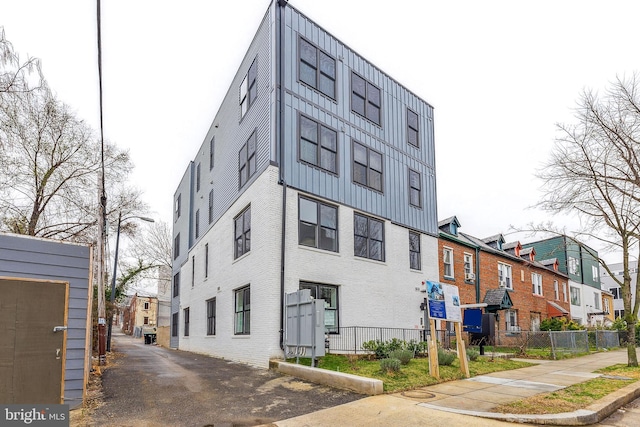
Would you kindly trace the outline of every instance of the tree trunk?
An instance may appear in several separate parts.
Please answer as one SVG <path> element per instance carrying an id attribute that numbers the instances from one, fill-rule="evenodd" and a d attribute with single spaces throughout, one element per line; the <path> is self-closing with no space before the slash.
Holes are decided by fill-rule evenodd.
<path id="1" fill-rule="evenodd" d="M 627 321 L 628 343 L 627 341 L 628 364 L 629 367 L 638 367 L 638 361 L 636 351 L 636 339 L 635 335 L 636 329 L 636 322 L 631 322 Z"/>

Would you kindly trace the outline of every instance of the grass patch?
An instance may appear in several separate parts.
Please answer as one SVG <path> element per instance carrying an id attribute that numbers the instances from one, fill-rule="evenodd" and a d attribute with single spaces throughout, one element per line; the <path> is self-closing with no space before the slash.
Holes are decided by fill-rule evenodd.
<path id="1" fill-rule="evenodd" d="M 440 366 L 440 381 L 429 375 L 429 365 L 428 358 L 414 358 L 406 365 L 402 365 L 400 372 L 381 372 L 380 360 L 371 360 L 362 357 L 328 354 L 319 359 L 319 368 L 383 380 L 384 391 L 388 393 L 398 392 L 436 384 L 440 382 L 455 380 L 465 378 L 460 369 L 458 358 L 449 366 Z M 491 360 L 480 356 L 476 361 L 469 361 L 470 376 L 474 376 L 486 374 L 493 372 L 516 369 L 533 365 L 529 363 L 504 359 L 495 359 Z M 300 364 L 310 365 L 310 359 L 300 359 Z M 286 360 L 295 363 L 295 359 Z"/>
<path id="2" fill-rule="evenodd" d="M 600 377 L 576 384 L 554 392 L 534 396 L 496 407 L 495 412 L 521 414 L 553 414 L 573 411 L 587 407 L 607 395 L 619 389 L 640 379 L 640 368 L 619 364 L 596 371 L 608 376 L 613 376 L 621 378 L 612 378 Z"/>

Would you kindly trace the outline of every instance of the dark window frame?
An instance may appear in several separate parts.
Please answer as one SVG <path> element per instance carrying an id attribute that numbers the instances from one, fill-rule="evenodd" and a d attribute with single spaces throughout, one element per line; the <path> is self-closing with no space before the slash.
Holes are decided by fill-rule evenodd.
<path id="1" fill-rule="evenodd" d="M 184 326 L 184 332 L 183 336 L 188 337 L 190 333 L 190 308 L 188 307 L 184 309 L 183 308 Z"/>
<path id="2" fill-rule="evenodd" d="M 408 191 L 409 197 L 409 202 L 411 206 L 422 209 L 422 174 L 416 170 L 410 169 L 408 171 L 408 181 L 409 187 Z M 417 182 L 418 188 L 414 184 L 414 180 L 412 179 L 412 175 L 417 175 Z M 414 198 L 416 194 L 418 199 L 416 204 Z"/>
<path id="3" fill-rule="evenodd" d="M 339 234 L 338 211 L 338 206 L 330 204 L 314 199 L 302 196 L 299 196 L 298 205 L 298 231 L 299 243 L 300 245 L 312 247 L 333 252 L 339 252 Z M 316 204 L 316 223 L 306 221 L 301 218 L 301 204 L 303 200 L 312 203 Z M 321 247 L 322 238 L 321 234 L 323 230 L 333 231 L 335 236 L 333 239 L 334 243 L 333 248 Z M 322 216 L 322 212 L 323 208 L 329 209 L 333 209 L 335 213 L 335 228 L 332 228 L 329 223 L 323 225 Z M 314 243 L 313 245 L 302 242 L 303 232 L 303 227 L 314 227 Z"/>
<path id="4" fill-rule="evenodd" d="M 250 244 L 251 240 L 251 205 L 249 205 L 238 214 L 234 219 L 234 226 L 233 230 L 234 236 L 234 259 L 237 259 L 250 252 L 251 246 Z M 241 227 L 240 229 L 241 233 L 238 233 L 238 221 L 242 221 Z M 246 224 L 248 219 L 248 225 Z"/>
<path id="5" fill-rule="evenodd" d="M 180 218 L 181 214 L 181 194 L 178 194 L 178 195 L 175 201 L 174 210 L 174 215 L 175 217 L 174 222 L 178 220 Z"/>
<path id="6" fill-rule="evenodd" d="M 384 221 L 365 215 L 354 212 L 354 256 L 382 262 L 385 262 L 385 232 Z M 379 239 L 372 237 L 371 224 L 376 223 L 381 226 L 381 239 Z M 380 254 L 378 259 L 372 255 L 372 244 L 380 243 Z M 363 234 L 358 228 L 357 224 L 359 218 L 362 220 L 366 220 L 366 234 Z M 366 253 L 363 252 L 363 248 L 358 246 L 358 241 L 362 242 L 364 238 Z"/>
<path id="7" fill-rule="evenodd" d="M 250 312 L 251 308 L 250 299 L 250 284 L 234 290 L 234 335 L 250 335 Z M 242 299 L 242 306 L 238 307 L 238 298 L 240 295 Z M 238 327 L 239 316 L 242 316 L 242 324 L 241 328 Z"/>
<path id="8" fill-rule="evenodd" d="M 380 152 L 371 148 L 364 144 L 355 140 L 352 140 L 352 181 L 355 183 L 377 192 L 384 194 L 384 155 Z M 356 158 L 357 153 L 356 152 L 358 146 L 366 150 L 366 164 Z M 380 171 L 371 166 L 372 160 L 372 155 L 378 155 L 380 158 Z M 379 174 L 380 188 L 375 187 L 372 183 L 374 174 Z M 357 169 L 364 168 L 364 182 L 358 179 Z"/>
<path id="9" fill-rule="evenodd" d="M 255 102 L 257 98 L 257 56 L 253 61 L 240 85 L 239 97 L 240 113 L 241 118 L 245 117 L 245 116 L 251 107 Z M 243 87 L 246 84 L 245 92 L 243 97 Z M 246 108 L 243 106 L 246 101 Z"/>
<path id="10" fill-rule="evenodd" d="M 195 237 L 197 240 L 200 236 L 200 211 L 198 208 L 195 213 Z"/>
<path id="11" fill-rule="evenodd" d="M 173 337 L 177 337 L 178 336 L 179 324 L 179 313 L 177 312 L 172 314 L 171 332 L 171 336 Z"/>
<path id="12" fill-rule="evenodd" d="M 335 101 L 336 100 L 337 78 L 337 74 L 336 59 L 331 55 L 303 37 L 298 37 L 298 59 L 297 68 L 299 81 Z M 314 60 L 315 64 L 304 58 L 303 58 L 302 44 L 305 43 L 315 50 Z M 321 67 L 323 56 L 333 62 L 333 77 Z M 311 82 L 304 79 L 304 73 L 300 69 L 305 66 L 310 68 L 309 69 L 313 71 L 315 81 Z M 333 83 L 333 94 L 329 93 L 323 89 L 321 82 L 323 78 L 324 78 Z"/>
<path id="13" fill-rule="evenodd" d="M 380 88 L 367 79 L 352 71 L 350 80 L 351 86 L 350 90 L 351 94 L 350 98 L 351 102 L 351 111 L 382 128 L 382 92 Z M 354 84 L 354 80 L 361 80 L 364 87 L 362 91 L 358 89 L 359 84 Z M 376 121 L 372 116 L 375 108 L 376 109 L 378 117 Z M 358 105 L 362 104 L 363 111 L 359 111 Z"/>
<path id="14" fill-rule="evenodd" d="M 191 264 L 191 287 L 193 288 L 195 284 L 195 255 L 192 255 L 191 262 L 192 266 Z"/>
<path id="15" fill-rule="evenodd" d="M 256 162 L 257 152 L 257 128 L 251 134 L 247 140 L 242 146 L 238 154 L 239 189 L 243 188 L 250 180 L 256 172 L 257 166 Z M 253 138 L 253 144 L 250 143 Z"/>
<path id="16" fill-rule="evenodd" d="M 201 163 L 198 163 L 196 167 L 196 192 L 199 192 L 201 187 Z"/>
<path id="17" fill-rule="evenodd" d="M 207 336 L 216 335 L 216 315 L 217 305 L 216 298 L 212 298 L 206 301 L 207 317 Z"/>
<path id="18" fill-rule="evenodd" d="M 214 195 L 214 191 L 212 188 L 209 193 L 208 212 L 208 223 L 212 225 L 213 219 L 213 209 Z"/>
<path id="19" fill-rule="evenodd" d="M 179 296 L 180 282 L 180 273 L 179 271 L 174 275 L 173 280 L 173 297 L 175 297 Z"/>
<path id="20" fill-rule="evenodd" d="M 179 233 L 175 236 L 174 241 L 174 246 L 173 248 L 174 252 L 174 256 L 173 258 L 174 260 L 178 258 L 180 254 L 180 233 Z"/>
<path id="21" fill-rule="evenodd" d="M 299 113 L 298 116 L 298 160 L 303 163 L 316 167 L 326 172 L 339 176 L 338 169 L 339 160 L 338 137 L 339 134 L 337 130 L 321 122 L 306 115 Z M 316 127 L 316 140 L 314 141 L 304 136 L 303 135 L 303 120 L 306 120 L 315 123 Z M 313 161 L 303 158 L 303 154 L 304 150 L 302 148 L 303 143 L 311 144 L 316 146 L 315 153 L 316 159 L 315 164 Z M 323 138 L 322 137 L 324 128 L 335 135 L 335 150 L 323 143 Z M 323 166 L 322 156 L 323 152 L 332 153 L 334 158 L 333 165 L 333 170 Z"/>
<path id="22" fill-rule="evenodd" d="M 407 143 L 415 147 L 416 148 L 420 148 L 420 142 L 419 119 L 419 115 L 411 109 L 407 108 L 407 130 L 406 128 L 407 134 Z M 415 116 L 415 128 L 412 122 L 412 115 Z M 412 136 L 415 132 L 415 144 L 412 140 Z"/>
<path id="23" fill-rule="evenodd" d="M 409 231 L 409 248 L 410 268 L 414 270 L 421 270 L 421 234 L 413 231 Z M 415 239 L 417 239 L 417 248 L 415 243 L 416 243 Z M 412 243 L 412 236 L 414 240 Z"/>
<path id="24" fill-rule="evenodd" d="M 209 144 L 209 167 L 210 171 L 214 168 L 214 164 L 215 156 L 214 158 L 215 142 L 215 136 L 213 136 L 210 141 Z"/>
<path id="25" fill-rule="evenodd" d="M 327 327 L 325 322 L 325 332 L 331 334 L 338 334 L 340 326 L 340 287 L 336 285 L 332 285 L 324 283 L 310 282 L 301 280 L 299 283 L 299 289 L 307 289 L 311 290 L 311 296 L 316 299 L 324 299 L 322 289 L 326 288 L 335 291 L 335 308 L 332 307 L 331 301 L 325 301 L 325 314 L 328 310 L 335 312 L 335 326 L 331 327 Z"/>
<path id="26" fill-rule="evenodd" d="M 205 245 L 204 273 L 204 277 L 207 278 L 208 278 L 209 274 L 209 245 L 207 242 Z"/>

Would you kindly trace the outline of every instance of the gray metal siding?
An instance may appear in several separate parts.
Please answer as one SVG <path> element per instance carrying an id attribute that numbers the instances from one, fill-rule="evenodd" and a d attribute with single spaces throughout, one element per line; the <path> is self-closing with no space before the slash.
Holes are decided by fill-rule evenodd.
<path id="1" fill-rule="evenodd" d="M 285 174 L 287 185 L 382 217 L 397 223 L 437 236 L 437 223 L 433 108 L 291 7 L 286 7 L 285 62 L 284 79 L 287 92 L 285 99 Z M 298 111 L 338 131 L 338 176 L 298 161 Z M 336 59 L 336 101 L 298 81 L 298 40 L 301 36 Z M 357 141 L 383 154 L 383 194 L 352 182 L 352 141 Z M 351 111 L 351 74 L 352 70 L 381 89 L 382 106 L 380 127 Z M 408 197 L 408 168 L 420 172 L 422 188 L 422 209 L 411 207 Z M 406 108 L 418 113 L 420 134 L 419 149 L 407 143 Z"/>
<path id="2" fill-rule="evenodd" d="M 0 234 L 0 276 L 64 281 L 69 282 L 69 294 L 66 347 L 64 403 L 73 408 L 82 404 L 85 365 L 89 362 L 85 357 L 85 349 L 92 345 L 86 342 L 87 320 L 91 313 L 89 307 L 90 247 L 13 235 Z"/>

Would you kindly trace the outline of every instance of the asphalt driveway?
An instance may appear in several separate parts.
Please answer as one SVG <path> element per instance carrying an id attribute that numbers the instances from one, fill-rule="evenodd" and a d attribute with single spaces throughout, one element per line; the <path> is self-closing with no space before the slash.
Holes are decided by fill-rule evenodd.
<path id="1" fill-rule="evenodd" d="M 105 371 L 102 378 L 104 404 L 93 412 L 91 424 L 97 426 L 249 426 L 267 424 L 360 399 L 366 396 L 311 383 L 271 371 L 188 352 L 168 349 L 153 345 L 145 345 L 142 340 L 114 332 L 113 345 L 115 351 L 122 354 L 113 366 Z"/>

